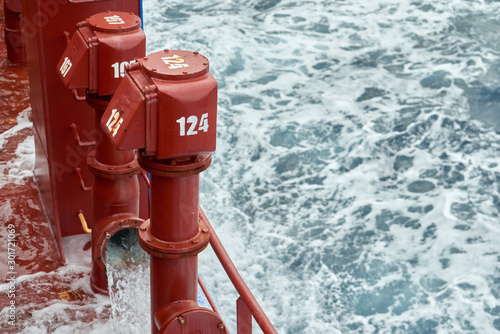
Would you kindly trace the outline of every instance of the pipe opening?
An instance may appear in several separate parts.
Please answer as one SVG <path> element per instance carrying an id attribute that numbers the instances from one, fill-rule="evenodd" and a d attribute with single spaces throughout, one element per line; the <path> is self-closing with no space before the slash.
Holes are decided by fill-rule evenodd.
<path id="1" fill-rule="evenodd" d="M 140 264 L 148 260 L 148 255 L 140 246 L 138 240 L 138 228 L 127 228 L 118 231 L 109 238 L 105 248 L 105 257 L 103 261 L 106 266 L 110 265 L 122 267 L 127 267 Z"/>

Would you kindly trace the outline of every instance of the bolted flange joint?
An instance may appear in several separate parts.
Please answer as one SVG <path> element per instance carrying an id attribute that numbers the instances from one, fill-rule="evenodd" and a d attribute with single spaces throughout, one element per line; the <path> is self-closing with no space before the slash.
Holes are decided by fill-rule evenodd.
<path id="1" fill-rule="evenodd" d="M 152 174 L 165 177 L 181 177 L 193 175 L 201 173 L 210 166 L 212 154 L 210 153 L 201 154 L 187 157 L 172 159 L 165 159 L 159 160 L 153 157 L 147 156 L 143 150 L 139 150 L 139 156 L 138 158 L 139 164 L 143 169 Z"/>
<path id="2" fill-rule="evenodd" d="M 192 238 L 179 242 L 171 242 L 158 239 L 151 234 L 150 227 L 150 220 L 148 219 L 139 227 L 139 244 L 146 252 L 157 257 L 173 259 L 190 257 L 191 256 L 195 256 L 205 249 L 209 242 L 210 237 L 209 230 L 205 223 L 201 220 L 199 220 L 198 233 Z"/>
<path id="3" fill-rule="evenodd" d="M 138 174 L 142 170 L 138 163 L 136 159 L 125 164 L 117 165 L 110 165 L 99 162 L 96 158 L 95 150 L 88 154 L 87 159 L 87 165 L 89 170 L 95 175 L 108 179 L 112 180 L 122 178 L 128 178 Z"/>

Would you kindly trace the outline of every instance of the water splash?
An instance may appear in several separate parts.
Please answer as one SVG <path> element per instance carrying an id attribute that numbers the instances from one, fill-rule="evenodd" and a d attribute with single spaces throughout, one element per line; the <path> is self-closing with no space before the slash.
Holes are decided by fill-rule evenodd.
<path id="1" fill-rule="evenodd" d="M 133 229 L 126 229 L 118 232 L 110 239 L 106 247 L 106 265 L 108 280 L 108 286 L 111 302 L 111 311 L 113 319 L 113 328 L 116 333 L 126 334 L 139 333 L 143 332 L 145 328 L 149 329 L 151 325 L 150 316 L 150 272 L 149 257 L 147 253 L 141 249 L 137 241 L 137 230 Z"/>

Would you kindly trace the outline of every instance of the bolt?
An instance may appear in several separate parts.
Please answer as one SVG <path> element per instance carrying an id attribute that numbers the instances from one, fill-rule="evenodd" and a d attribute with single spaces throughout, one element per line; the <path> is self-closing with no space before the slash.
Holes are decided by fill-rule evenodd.
<path id="1" fill-rule="evenodd" d="M 148 229 L 145 227 L 140 227 L 141 232 L 142 231 L 146 231 Z"/>
<path id="2" fill-rule="evenodd" d="M 185 323 L 185 319 L 181 316 L 179 316 L 178 319 L 181 324 L 184 324 Z"/>
<path id="3" fill-rule="evenodd" d="M 193 244 L 197 244 L 199 241 L 195 239 L 196 240 L 191 240 L 192 245 Z"/>
<path id="4" fill-rule="evenodd" d="M 99 27 L 99 24 L 95 24 L 95 27 Z"/>
<path id="5" fill-rule="evenodd" d="M 148 237 L 147 242 L 152 242 L 153 240 L 149 238 Z"/>
<path id="6" fill-rule="evenodd" d="M 203 233 L 207 233 L 208 231 L 208 229 L 207 228 L 203 228 L 202 231 Z"/>
<path id="7" fill-rule="evenodd" d="M 174 245 L 172 244 L 168 244 L 167 247 L 170 248 L 174 248 Z"/>
<path id="8" fill-rule="evenodd" d="M 133 168 L 133 165 L 131 164 L 128 165 L 129 168 Z"/>
<path id="9" fill-rule="evenodd" d="M 147 61 L 148 59 L 148 57 L 144 57 L 144 60 Z"/>
<path id="10" fill-rule="evenodd" d="M 164 52 L 169 52 L 169 49 L 164 49 Z"/>
<path id="11" fill-rule="evenodd" d="M 193 51 L 194 55 L 198 55 L 199 54 L 198 51 L 194 51 L 194 53 Z"/>
<path id="12" fill-rule="evenodd" d="M 219 329 L 225 329 L 225 327 L 223 323 L 219 323 L 218 326 Z"/>
<path id="13" fill-rule="evenodd" d="M 183 75 L 184 73 L 185 75 L 189 73 L 187 71 L 183 71 Z"/>
<path id="14" fill-rule="evenodd" d="M 153 68 L 152 71 L 155 72 L 158 70 L 155 68 Z"/>
<path id="15" fill-rule="evenodd" d="M 208 66 L 210 64 L 206 63 L 203 63 L 204 66 Z"/>

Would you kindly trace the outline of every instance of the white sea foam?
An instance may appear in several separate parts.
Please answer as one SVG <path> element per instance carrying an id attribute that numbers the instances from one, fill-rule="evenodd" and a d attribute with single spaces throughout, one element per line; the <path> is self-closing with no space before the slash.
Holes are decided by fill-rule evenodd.
<path id="1" fill-rule="evenodd" d="M 34 152 L 34 143 L 33 136 L 28 136 L 16 149 L 16 158 L 0 164 L 0 190 L 6 183 L 14 183 L 18 184 L 23 182 L 28 177 L 32 177 L 35 157 Z M 31 128 L 33 124 L 29 119 L 29 114 L 32 108 L 28 108 L 19 113 L 16 119 L 16 125 L 4 132 L 0 133 L 0 149 L 2 149 L 6 142 L 10 137 L 14 136 L 20 131 L 27 128 Z"/>
<path id="2" fill-rule="evenodd" d="M 0 148 L 3 148 L 3 144 L 4 145 L 6 140 L 16 134 L 20 131 L 27 128 L 31 128 L 33 125 L 31 121 L 29 119 L 29 114 L 31 110 L 31 107 L 28 107 L 28 108 L 19 113 L 19 114 L 16 119 L 16 125 L 11 128 L 8 130 L 1 133 L 0 134 Z"/>
<path id="3" fill-rule="evenodd" d="M 292 333 L 343 332 L 423 332 L 427 333 L 490 332 L 500 327 L 497 273 L 498 202 L 498 135 L 472 119 L 500 129 L 495 111 L 498 82 L 497 57 L 500 47 L 495 34 L 500 6 L 495 2 L 447 0 L 407 2 L 383 0 L 327 2 L 260 1 L 202 2 L 187 5 L 179 1 L 145 3 L 149 52 L 167 48 L 196 49 L 211 59 L 211 70 L 219 82 L 218 148 L 212 166 L 203 174 L 201 202 L 238 266 L 280 332 Z M 208 276 L 208 284 L 227 292 L 221 275 Z M 234 311 L 227 297 L 221 307 L 234 320 Z"/>

